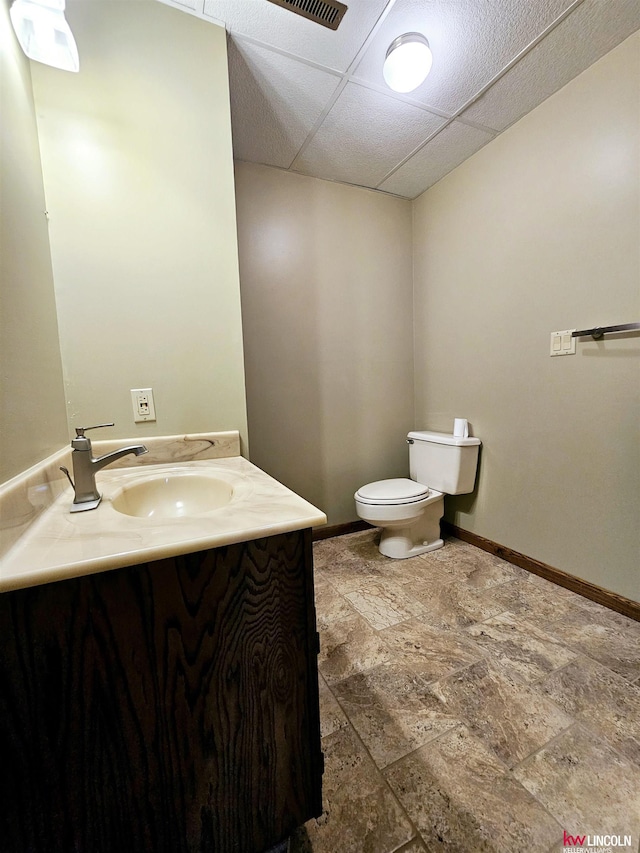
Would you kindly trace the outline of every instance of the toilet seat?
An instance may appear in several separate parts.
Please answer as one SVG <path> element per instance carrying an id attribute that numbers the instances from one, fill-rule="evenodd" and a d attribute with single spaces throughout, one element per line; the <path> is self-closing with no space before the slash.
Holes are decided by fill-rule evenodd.
<path id="1" fill-rule="evenodd" d="M 360 488 L 355 495 L 356 500 L 368 505 L 398 505 L 414 503 L 424 499 L 432 494 L 428 487 L 413 480 L 402 478 L 394 478 L 370 483 Z"/>

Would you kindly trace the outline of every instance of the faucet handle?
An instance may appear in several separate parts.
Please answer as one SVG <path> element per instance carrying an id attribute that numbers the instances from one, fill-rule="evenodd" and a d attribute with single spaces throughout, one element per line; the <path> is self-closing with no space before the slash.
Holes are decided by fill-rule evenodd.
<path id="1" fill-rule="evenodd" d="M 112 427 L 116 424 L 112 423 L 108 423 L 87 427 L 75 427 L 76 437 L 79 438 L 84 437 L 85 431 L 106 427 Z"/>
<path id="2" fill-rule="evenodd" d="M 91 442 L 89 438 L 84 435 L 85 431 L 98 428 L 114 426 L 114 423 L 108 423 L 89 427 L 75 427 L 76 437 L 71 442 L 71 446 L 74 450 L 83 451 L 91 451 Z"/>

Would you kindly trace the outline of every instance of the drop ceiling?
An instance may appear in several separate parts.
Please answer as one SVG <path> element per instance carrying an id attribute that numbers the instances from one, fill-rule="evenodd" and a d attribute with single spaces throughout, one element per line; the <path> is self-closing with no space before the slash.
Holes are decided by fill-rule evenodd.
<path id="1" fill-rule="evenodd" d="M 413 199 L 640 28 L 640 0 L 358 0 L 346 0 L 347 11 L 336 32 L 264 0 L 162 0 L 179 9 L 222 25 L 227 29 L 234 156 L 239 160 L 264 164 L 319 178 L 361 186 Z M 413 30 L 427 36 L 433 53 L 433 69 L 424 83 L 408 96 L 394 93 L 385 85 L 381 71 L 387 48 L 395 37 Z"/>

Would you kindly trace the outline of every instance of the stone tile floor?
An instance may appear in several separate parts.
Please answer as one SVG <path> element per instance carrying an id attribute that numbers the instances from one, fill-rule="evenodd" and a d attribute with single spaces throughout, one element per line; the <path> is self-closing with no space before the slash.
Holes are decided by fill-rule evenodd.
<path id="1" fill-rule="evenodd" d="M 533 853 L 563 850 L 565 835 L 632 835 L 631 847 L 616 847 L 634 853 L 640 849 L 640 624 L 458 540 L 449 538 L 442 550 L 404 561 L 388 560 L 377 551 L 377 531 L 367 531 L 314 543 L 317 618 L 321 639 L 319 663 L 322 739 L 325 762 L 323 815 L 300 828 L 290 842 L 290 853 L 417 853 L 427 851 Z"/>

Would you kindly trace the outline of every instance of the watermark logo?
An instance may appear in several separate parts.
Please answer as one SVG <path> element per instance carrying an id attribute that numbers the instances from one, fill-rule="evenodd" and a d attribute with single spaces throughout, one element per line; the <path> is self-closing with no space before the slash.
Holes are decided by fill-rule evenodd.
<path id="1" fill-rule="evenodd" d="M 632 847 L 632 835 L 609 834 L 609 833 L 589 835 L 590 834 L 578 834 L 573 835 L 564 830 L 563 843 L 563 853 L 615 853 L 616 850 Z"/>

